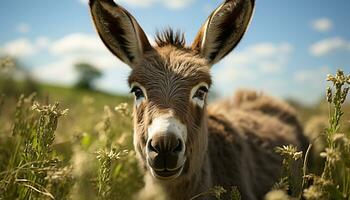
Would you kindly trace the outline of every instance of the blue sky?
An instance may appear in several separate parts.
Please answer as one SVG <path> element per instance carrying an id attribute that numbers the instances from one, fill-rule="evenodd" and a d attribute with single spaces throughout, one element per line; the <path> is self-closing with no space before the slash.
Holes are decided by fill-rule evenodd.
<path id="1" fill-rule="evenodd" d="M 214 88 L 220 95 L 227 96 L 231 94 L 238 88 L 254 88 L 278 96 L 286 98 L 294 98 L 307 103 L 317 102 L 322 96 L 325 85 L 324 77 L 329 73 L 334 73 L 337 68 L 341 68 L 350 74 L 350 29 L 348 21 L 350 17 L 350 1 L 346 0 L 303 0 L 284 1 L 278 0 L 257 0 L 256 8 L 253 20 L 244 38 L 235 50 L 219 63 L 213 67 L 212 71 L 214 76 Z M 24 0 L 4 0 L 0 9 L 0 54 L 7 54 L 15 56 L 22 60 L 33 76 L 42 81 L 66 85 L 73 84 L 77 76 L 73 66 L 76 62 L 87 61 L 99 67 L 105 74 L 103 78 L 97 82 L 97 87 L 112 92 L 128 92 L 126 81 L 129 69 L 106 50 L 98 38 L 91 21 L 86 0 L 68 0 L 52 1 L 36 0 L 32 1 Z M 119 0 L 118 2 L 132 13 L 151 39 L 156 31 L 169 26 L 184 31 L 189 45 L 207 16 L 223 1 L 205 0 Z"/>

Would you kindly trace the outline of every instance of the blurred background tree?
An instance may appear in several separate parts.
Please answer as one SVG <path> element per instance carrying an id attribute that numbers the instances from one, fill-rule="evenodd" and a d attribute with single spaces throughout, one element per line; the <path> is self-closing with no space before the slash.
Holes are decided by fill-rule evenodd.
<path id="1" fill-rule="evenodd" d="M 76 88 L 91 90 L 94 89 L 93 86 L 94 81 L 97 79 L 102 77 L 102 72 L 94 66 L 88 63 L 82 62 L 80 63 L 75 64 L 75 68 L 79 74 L 78 80 L 77 81 L 75 85 Z"/>

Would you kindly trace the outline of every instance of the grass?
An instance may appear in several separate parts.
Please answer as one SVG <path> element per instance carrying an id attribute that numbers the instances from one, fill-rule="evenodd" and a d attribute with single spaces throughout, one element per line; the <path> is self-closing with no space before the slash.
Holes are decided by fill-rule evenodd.
<path id="1" fill-rule="evenodd" d="M 135 192 L 143 186 L 142 176 L 139 172 L 132 145 L 131 118 L 128 103 L 120 102 L 130 102 L 130 97 L 111 95 L 96 91 L 82 90 L 46 85 L 38 85 L 39 90 L 38 95 L 34 94 L 26 97 L 22 95 L 15 101 L 14 97 L 0 96 L 0 199 L 130 199 Z"/>
<path id="2" fill-rule="evenodd" d="M 324 127 L 323 131 L 319 132 L 317 136 L 310 145 L 304 157 L 303 168 L 298 170 L 303 172 L 301 177 L 296 177 L 303 181 L 294 181 L 292 166 L 302 158 L 303 152 L 297 152 L 296 148 L 292 146 L 288 146 L 278 147 L 275 151 L 284 157 L 283 164 L 285 173 L 280 182 L 276 184 L 275 190 L 268 194 L 268 199 L 275 199 L 275 196 L 283 194 L 283 198 L 290 199 L 294 198 L 299 199 L 315 200 L 322 199 L 342 199 L 346 200 L 350 199 L 350 131 L 346 132 L 341 132 L 345 130 L 341 125 L 342 116 L 344 115 L 343 106 L 349 91 L 350 81 L 350 75 L 345 75 L 343 71 L 338 70 L 335 76 L 328 75 L 327 79 L 331 84 L 326 91 L 326 98 L 329 105 L 329 114 L 327 127 Z M 321 172 L 318 174 L 310 172 L 307 167 L 310 150 L 313 144 L 320 138 L 325 141 L 324 147 L 318 156 L 324 158 L 323 166 Z M 287 193 L 293 195 L 289 197 Z"/>
<path id="3" fill-rule="evenodd" d="M 138 190 L 143 187 L 142 175 L 138 170 L 138 166 L 132 144 L 132 119 L 129 105 L 131 101 L 129 97 L 110 95 L 96 91 L 80 90 L 47 85 L 37 85 L 39 93 L 27 96 L 13 97 L 0 95 L 0 199 L 131 199 Z M 345 100 L 350 82 L 350 76 L 346 76 L 339 71 L 336 75 L 327 77 L 332 86 L 327 90 L 327 104 L 322 102 L 317 108 L 298 107 L 303 122 L 308 134 L 312 139 L 312 150 L 305 152 L 299 152 L 292 146 L 277 147 L 276 152 L 283 156 L 283 176 L 271 192 L 267 194 L 266 199 L 350 199 L 350 123 L 346 121 L 350 119 L 350 107 Z M 219 199 L 222 193 L 230 192 L 232 199 L 240 199 L 240 192 L 234 187 L 228 192 L 218 185 L 208 191 L 191 198 L 198 199 L 209 195 Z M 298 176 L 294 176 L 293 170 L 296 163 L 301 163 Z M 312 158 L 309 163 L 308 158 Z"/>

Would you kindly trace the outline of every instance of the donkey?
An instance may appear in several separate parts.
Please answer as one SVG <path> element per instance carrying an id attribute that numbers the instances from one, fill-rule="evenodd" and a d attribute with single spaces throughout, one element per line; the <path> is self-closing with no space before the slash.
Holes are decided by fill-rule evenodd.
<path id="1" fill-rule="evenodd" d="M 156 192 L 155 187 L 164 193 L 163 199 L 180 200 L 187 200 L 217 185 L 225 187 L 237 186 L 243 199 L 262 199 L 281 175 L 282 158 L 273 151 L 276 146 L 292 144 L 303 150 L 306 141 L 293 109 L 285 103 L 255 91 L 241 90 L 234 97 L 223 100 L 212 105 L 207 105 L 207 95 L 212 83 L 210 68 L 229 53 L 239 42 L 244 34 L 251 19 L 256 0 L 227 0 L 212 13 L 201 28 L 191 46 L 186 46 L 183 34 L 169 29 L 157 34 L 155 46 L 151 45 L 145 33 L 136 20 L 127 10 L 110 0 L 90 0 L 89 4 L 94 24 L 101 39 L 109 50 L 132 69 L 128 79 L 131 90 L 135 97 L 133 112 L 134 122 L 134 134 L 133 141 L 140 165 L 144 171 L 145 186 L 138 199 L 161 199 L 161 193 Z"/>

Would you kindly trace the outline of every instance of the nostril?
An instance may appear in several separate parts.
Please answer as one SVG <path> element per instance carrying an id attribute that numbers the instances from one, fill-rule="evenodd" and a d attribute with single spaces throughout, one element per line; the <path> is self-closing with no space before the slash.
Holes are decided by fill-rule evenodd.
<path id="1" fill-rule="evenodd" d="M 177 145 L 173 151 L 173 152 L 178 153 L 182 151 L 183 145 L 181 140 L 179 138 L 178 141 Z"/>
<path id="2" fill-rule="evenodd" d="M 156 152 L 158 153 L 159 151 L 152 145 L 152 141 L 151 139 L 148 143 L 148 147 L 149 151 Z"/>

